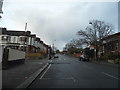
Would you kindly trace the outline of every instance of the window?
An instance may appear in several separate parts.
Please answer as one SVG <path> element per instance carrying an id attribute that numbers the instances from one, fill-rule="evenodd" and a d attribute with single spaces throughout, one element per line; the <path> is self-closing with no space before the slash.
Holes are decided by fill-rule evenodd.
<path id="1" fill-rule="evenodd" d="M 24 37 L 20 37 L 20 41 L 24 41 Z"/>
<path id="2" fill-rule="evenodd" d="M 4 41 L 8 41 L 8 36 L 2 36 L 2 40 Z"/>
<path id="3" fill-rule="evenodd" d="M 9 36 L 2 36 L 2 40 L 5 41 L 10 41 L 11 37 Z"/>
<path id="4" fill-rule="evenodd" d="M 28 38 L 26 37 L 20 37 L 20 41 L 27 42 L 28 40 Z"/>
<path id="5" fill-rule="evenodd" d="M 118 50 L 119 45 L 118 42 L 117 42 L 115 46 L 115 50 Z"/>

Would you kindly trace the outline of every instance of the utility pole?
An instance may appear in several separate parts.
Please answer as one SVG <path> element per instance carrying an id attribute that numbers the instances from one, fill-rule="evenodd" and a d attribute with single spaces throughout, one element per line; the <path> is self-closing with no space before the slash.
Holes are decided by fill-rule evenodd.
<path id="1" fill-rule="evenodd" d="M 25 24 L 25 32 L 24 43 L 24 51 L 26 52 L 25 44 L 26 40 L 26 35 L 27 25 L 27 21 Z"/>
<path id="2" fill-rule="evenodd" d="M 25 33 L 27 28 L 27 23 L 26 21 L 25 28 Z"/>
<path id="3" fill-rule="evenodd" d="M 56 41 L 55 39 L 53 42 L 53 54 L 55 54 L 55 48 L 54 41 Z"/>

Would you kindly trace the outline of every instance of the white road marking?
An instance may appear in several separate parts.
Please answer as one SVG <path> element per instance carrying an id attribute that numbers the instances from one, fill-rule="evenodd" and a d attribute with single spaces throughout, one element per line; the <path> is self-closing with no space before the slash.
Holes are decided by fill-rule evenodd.
<path id="1" fill-rule="evenodd" d="M 105 75 L 106 75 L 115 79 L 120 80 L 120 79 L 107 73 L 103 72 L 101 73 Z"/>
<path id="2" fill-rule="evenodd" d="M 75 77 L 71 77 L 71 80 L 72 78 L 73 82 L 75 82 L 77 81 L 73 78 Z"/>
<path id="3" fill-rule="evenodd" d="M 51 66 L 51 63 L 45 72 L 44 72 L 40 78 L 41 79 L 42 79 L 48 70 Z"/>
<path id="4" fill-rule="evenodd" d="M 41 79 L 48 80 L 73 80 L 71 81 L 75 82 L 77 81 L 73 78 L 75 77 L 69 77 L 65 78 L 43 78 Z"/>

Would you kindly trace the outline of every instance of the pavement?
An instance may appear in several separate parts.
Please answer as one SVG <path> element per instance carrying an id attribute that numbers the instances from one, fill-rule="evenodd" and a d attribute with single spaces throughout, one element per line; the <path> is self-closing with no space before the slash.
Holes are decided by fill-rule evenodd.
<path id="1" fill-rule="evenodd" d="M 101 64 L 114 67 L 118 67 L 119 69 L 120 65 L 120 62 L 119 64 L 111 63 L 103 61 L 98 61 L 100 60 L 96 61 L 90 61 L 90 62 L 98 64 Z M 68 57 L 72 57 L 74 56 L 70 56 Z M 79 59 L 78 57 L 77 59 Z"/>
<path id="2" fill-rule="evenodd" d="M 46 57 L 46 59 L 38 60 L 26 60 L 24 64 L 19 64 L 13 65 L 7 69 L 6 70 L 2 70 L 2 89 L 6 89 L 11 88 L 9 89 L 13 88 L 11 89 L 20 88 L 27 88 L 34 80 L 46 67 L 47 69 L 47 67 L 49 64 L 50 59 L 49 61 Z"/>
<path id="3" fill-rule="evenodd" d="M 119 69 L 120 65 L 120 64 L 116 64 L 105 62 L 94 61 L 90 61 L 93 63 L 96 63 L 99 64 L 97 63 L 101 64 L 114 67 L 118 67 Z"/>

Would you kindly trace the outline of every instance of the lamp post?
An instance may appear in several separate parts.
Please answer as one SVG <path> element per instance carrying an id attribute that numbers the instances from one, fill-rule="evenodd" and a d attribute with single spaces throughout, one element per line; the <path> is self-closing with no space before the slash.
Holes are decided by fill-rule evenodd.
<path id="1" fill-rule="evenodd" d="M 95 31 L 94 38 L 95 36 L 95 51 L 94 49 L 95 53 L 95 60 L 97 60 L 97 48 L 96 50 L 97 46 L 97 38 L 96 33 L 96 29 L 94 29 Z M 90 22 L 88 23 L 92 25 L 94 23 Z"/>
<path id="2" fill-rule="evenodd" d="M 54 46 L 54 41 L 56 41 L 55 39 L 53 42 L 53 53 L 55 53 L 55 46 L 54 48 L 55 44 Z"/>

